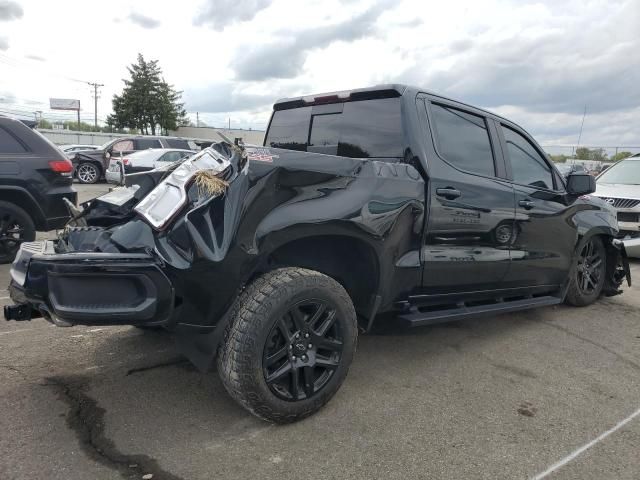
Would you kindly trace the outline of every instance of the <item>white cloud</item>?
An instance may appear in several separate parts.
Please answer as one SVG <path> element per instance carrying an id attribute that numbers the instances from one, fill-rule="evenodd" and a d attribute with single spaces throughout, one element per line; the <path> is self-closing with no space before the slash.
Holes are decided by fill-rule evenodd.
<path id="1" fill-rule="evenodd" d="M 21 18 L 23 15 L 23 9 L 19 4 L 14 1 L 10 0 L 0 0 L 0 21 L 5 21 L 17 19 Z"/>
<path id="2" fill-rule="evenodd" d="M 121 90 L 127 67 L 140 51 L 148 59 L 158 59 L 168 81 L 183 91 L 187 109 L 211 125 L 225 124 L 230 117 L 234 126 L 266 127 L 273 101 L 284 96 L 352 88 L 392 81 L 412 83 L 502 113 L 528 129 L 543 144 L 575 143 L 584 106 L 588 111 L 582 139 L 589 144 L 640 144 L 640 132 L 637 119 L 640 106 L 640 37 L 637 33 L 640 3 L 634 0 L 551 1 L 489 0 L 452 0 L 447 2 L 354 0 L 183 0 L 179 3 L 138 0 L 129 21 L 107 21 L 129 15 L 130 2 L 123 0 L 41 2 L 37 0 L 21 0 L 23 16 L 4 23 L 0 43 L 0 91 L 14 95 L 16 108 L 35 109 L 29 102 L 47 102 L 49 96 L 80 98 L 86 115 L 92 117 L 93 105 L 89 86 L 71 79 L 104 83 L 99 102 L 99 118 L 108 115 L 111 96 Z M 132 21 L 147 27 L 145 31 L 132 25 Z M 40 56 L 45 62 L 26 60 Z M 41 78 L 47 78 L 45 90 Z"/>
<path id="3" fill-rule="evenodd" d="M 150 29 L 156 28 L 160 26 L 161 22 L 149 16 L 136 12 L 131 12 L 128 18 L 131 22 L 143 28 Z"/>

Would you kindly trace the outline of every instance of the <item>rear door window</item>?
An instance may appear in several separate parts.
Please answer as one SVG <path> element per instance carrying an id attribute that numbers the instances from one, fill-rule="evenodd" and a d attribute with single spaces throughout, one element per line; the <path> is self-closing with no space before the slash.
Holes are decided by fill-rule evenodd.
<path id="1" fill-rule="evenodd" d="M 8 154 L 15 153 L 24 153 L 28 151 L 23 144 L 11 133 L 6 129 L 4 127 L 0 127 L 0 153 Z"/>
<path id="2" fill-rule="evenodd" d="M 112 152 L 129 152 L 134 150 L 133 145 L 133 141 L 131 140 L 124 140 L 122 141 L 116 142 L 112 147 Z"/>
<path id="3" fill-rule="evenodd" d="M 493 153 L 490 139 L 485 118 L 480 116 L 444 105 L 434 104 L 430 105 L 434 123 L 434 130 L 436 143 L 439 154 L 448 162 L 459 169 L 469 172 L 489 176 L 495 176 L 495 167 Z"/>
<path id="4" fill-rule="evenodd" d="M 506 145 L 507 155 L 511 165 L 513 181 L 520 184 L 545 189 L 553 190 L 554 186 L 553 175 L 550 165 L 546 162 L 544 158 L 532 144 L 523 136 L 510 128 L 503 125 L 502 129 Z"/>
<path id="5" fill-rule="evenodd" d="M 143 150 L 151 148 L 160 148 L 162 147 L 161 143 L 159 139 L 136 139 L 135 142 L 135 149 L 138 150 Z"/>

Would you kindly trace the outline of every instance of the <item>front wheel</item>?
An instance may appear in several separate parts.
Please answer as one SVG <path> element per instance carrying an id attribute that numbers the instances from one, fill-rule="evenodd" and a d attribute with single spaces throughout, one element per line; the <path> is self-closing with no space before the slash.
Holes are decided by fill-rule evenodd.
<path id="1" fill-rule="evenodd" d="M 218 370 L 225 387 L 233 398 L 255 415 L 265 420 L 280 423 L 287 423 L 299 420 L 316 412 L 334 396 L 345 378 L 355 353 L 357 337 L 357 324 L 355 311 L 349 295 L 339 283 L 324 274 L 301 268 L 282 268 L 265 274 L 249 285 L 239 297 L 231 313 L 230 323 L 218 353 Z"/>
<path id="2" fill-rule="evenodd" d="M 576 260 L 571 276 L 566 298 L 566 302 L 571 305 L 578 306 L 585 306 L 590 304 L 599 298 L 604 285 L 606 273 L 606 251 L 601 238 L 597 236 L 590 239 L 583 245 L 578 254 Z"/>
<path id="3" fill-rule="evenodd" d="M 100 176 L 100 172 L 98 167 L 92 163 L 85 162 L 79 164 L 77 168 L 76 175 L 80 183 L 87 184 L 94 184 L 99 180 Z"/>

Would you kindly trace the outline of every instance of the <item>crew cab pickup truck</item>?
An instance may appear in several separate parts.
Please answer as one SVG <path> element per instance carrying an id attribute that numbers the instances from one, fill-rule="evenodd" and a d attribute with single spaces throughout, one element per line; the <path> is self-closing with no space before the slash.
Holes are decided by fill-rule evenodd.
<path id="1" fill-rule="evenodd" d="M 319 410 L 339 390 L 354 356 L 358 332 L 369 332 L 383 316 L 410 327 L 557 304 L 588 305 L 603 295 L 616 295 L 630 275 L 613 208 L 591 195 L 596 185 L 590 175 L 573 174 L 564 180 L 535 141 L 521 127 L 495 114 L 403 84 L 369 88 L 276 101 L 263 146 L 253 147 L 220 142 L 177 165 L 126 176 L 126 186 L 84 204 L 57 240 L 24 244 L 11 270 L 10 296 L 17 304 L 5 308 L 6 319 L 25 320 L 41 316 L 57 325 L 128 325 L 165 328 L 175 334 L 180 350 L 203 370 L 217 357 L 218 372 L 231 396 L 255 415 L 282 424 L 303 418 Z"/>

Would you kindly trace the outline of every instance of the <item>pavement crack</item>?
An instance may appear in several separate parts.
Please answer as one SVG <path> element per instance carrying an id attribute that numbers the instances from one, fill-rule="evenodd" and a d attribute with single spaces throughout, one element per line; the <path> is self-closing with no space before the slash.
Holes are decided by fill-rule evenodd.
<path id="1" fill-rule="evenodd" d="M 147 366 L 129 369 L 125 375 L 126 376 L 155 369 L 179 365 L 187 365 L 191 362 L 181 356 L 180 358 L 170 360 Z"/>
<path id="2" fill-rule="evenodd" d="M 28 380 L 27 375 L 21 371 L 21 369 L 16 366 L 10 365 L 0 365 L 0 367 L 17 374 L 18 375 L 24 380 Z"/>
<path id="3" fill-rule="evenodd" d="M 85 393 L 87 388 L 86 383 L 80 376 L 66 377 L 47 377 L 43 386 L 53 387 L 57 391 L 59 396 L 69 407 L 66 419 L 68 427 L 75 433 L 82 449 L 89 458 L 119 473 L 123 479 L 139 479 L 149 475 L 156 480 L 183 480 L 182 478 L 163 470 L 156 460 L 146 455 L 124 453 L 119 451 L 112 440 L 106 437 L 104 433 L 104 421 L 105 409 L 98 406 L 97 402 Z"/>
<path id="4" fill-rule="evenodd" d="M 640 364 L 639 364 L 616 351 L 606 346 L 574 332 L 565 327 L 563 327 L 548 321 L 543 321 L 539 322 L 542 323 L 562 331 L 567 334 L 599 348 L 615 356 L 621 361 L 631 367 L 637 370 L 640 370 Z"/>

